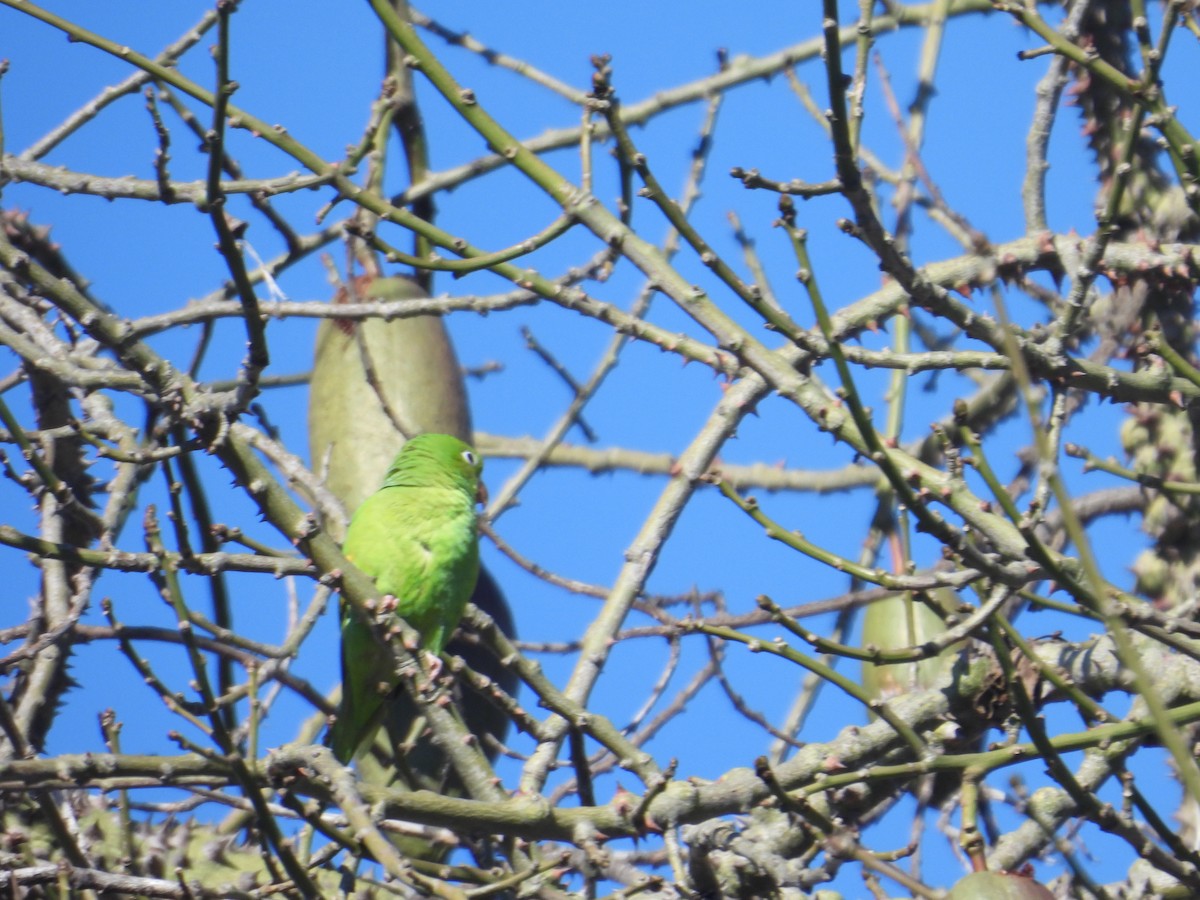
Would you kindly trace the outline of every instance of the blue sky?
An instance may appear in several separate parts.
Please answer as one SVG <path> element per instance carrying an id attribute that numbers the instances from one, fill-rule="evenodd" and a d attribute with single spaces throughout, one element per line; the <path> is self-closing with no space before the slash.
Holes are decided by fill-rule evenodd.
<path id="1" fill-rule="evenodd" d="M 617 95 L 628 105 L 713 72 L 718 47 L 733 57 L 767 54 L 820 34 L 817 3 L 714 2 L 573 4 L 551 3 L 438 5 L 441 21 L 581 89 L 590 83 L 592 54 L 610 53 Z M 1021 236 L 1024 138 L 1046 59 L 1018 62 L 1016 51 L 1036 45 L 1031 36 L 997 14 L 949 23 L 923 161 L 949 202 L 996 243 Z M 240 85 L 233 102 L 289 132 L 330 160 L 359 138 L 381 77 L 381 38 L 368 5 L 246 0 L 234 18 L 231 75 Z M 62 196 L 16 183 L 5 188 L 3 202 L 46 224 L 98 296 L 129 318 L 168 310 L 216 289 L 225 275 L 208 219 L 193 208 Z M 775 196 L 748 192 L 726 173 L 732 167 L 757 168 L 772 178 L 820 181 L 833 174 L 829 145 L 781 76 L 740 86 L 724 102 L 695 220 L 714 247 L 744 270 L 725 215 L 735 209 L 758 247 L 781 303 L 805 326 L 814 322 L 783 235 L 774 228 Z M 543 435 L 570 400 L 561 382 L 524 349 L 524 325 L 583 381 L 611 338 L 605 326 L 545 304 L 490 316 L 454 315 L 448 322 L 464 366 L 503 362 L 503 372 L 470 384 L 476 429 L 509 436 Z M 659 477 L 541 473 L 498 525 L 505 539 L 549 569 L 582 581 L 611 585 L 633 536 L 663 487 Z M 759 592 L 790 606 L 844 591 L 846 579 L 773 543 L 715 492 L 707 490 L 692 502 L 648 585 L 663 594 L 722 589 L 731 611 L 750 611 Z M 94 94 L 129 73 L 125 64 L 8 8 L 0 8 L 0 53 L 11 65 L 0 86 L 5 152 L 17 154 Z M 633 345 L 586 414 L 599 445 L 680 453 L 723 395 L 720 381 L 653 348 Z M 112 705 L 126 723 L 126 747 L 162 750 L 164 721 L 140 714 L 148 696 L 109 646 L 81 648 L 66 714 L 51 737 L 52 753 L 99 749 L 93 710 Z M 514 172 L 499 172 L 438 197 L 438 224 L 484 248 L 502 248 L 546 226 L 558 212 L 550 201 Z M 680 758 L 680 773 L 710 779 L 764 751 L 764 737 L 711 688 L 650 749 Z M 563 98 L 429 37 L 449 69 L 509 131 L 522 138 L 578 124 L 580 111 Z M 124 98 L 49 155 L 46 162 L 113 176 L 152 177 L 153 132 L 140 95 Z M 771 398 L 744 424 L 722 458 L 818 469 L 844 466 L 850 458 L 791 406 Z M 850 209 L 836 196 L 799 203 L 824 296 L 838 307 L 879 287 L 878 265 L 834 224 Z M 209 4 L 113 1 L 102 4 L 56 3 L 50 9 L 151 55 L 197 19 Z M 561 641 L 580 634 L 598 603 L 551 590 L 485 546 L 485 556 L 513 602 L 523 639 Z M 763 495 L 771 514 L 845 556 L 856 557 L 873 505 L 869 491 L 838 495 Z M 1067 110 L 1051 147 L 1050 223 L 1055 230 L 1091 232 L 1095 186 L 1072 111 Z M 667 657 L 665 641 L 653 637 L 619 647 L 596 691 L 595 706 L 621 723 L 639 706 Z M 705 109 L 694 103 L 673 110 L 633 134 L 663 184 L 672 192 L 682 185 Z M 729 648 L 730 672 L 748 702 L 772 719 L 781 718 L 803 673 Z M 289 588 L 307 603 L 310 585 L 235 578 L 237 625 L 268 640 L 280 640 Z M 482 142 L 423 84 L 419 92 L 438 171 L 471 161 L 484 150 Z M 913 30 L 881 37 L 876 48 L 902 107 L 912 99 L 921 34 Z M 272 373 L 305 371 L 311 364 L 312 320 L 271 322 Z M 863 141 L 889 165 L 899 166 L 902 150 L 873 69 Z M 929 393 L 925 375 L 910 379 L 905 439 L 919 438 L 946 408 L 948 375 Z M 109 576 L 100 582 L 129 619 L 169 624 L 172 618 L 144 584 Z M 303 451 L 306 390 L 269 391 L 261 401 L 289 445 Z M 298 165 L 263 143 L 236 132 L 230 145 L 250 177 L 277 177 Z M 325 622 L 295 666 L 321 689 L 337 679 L 333 623 Z M 1123 571 L 1139 547 L 1131 525 L 1098 527 L 1108 576 L 1127 587 Z M 202 376 L 230 378 L 244 353 L 242 329 L 234 320 L 221 325 Z M 316 257 L 285 273 L 278 284 L 291 300 L 325 299 L 331 290 Z M 595 241 L 575 233 L 529 260 L 542 274 L 555 275 L 595 250 Z M 829 689 L 805 739 L 820 740 L 865 717 Z M 910 252 L 918 264 L 956 255 L 959 247 L 919 214 Z M 1117 453 L 1118 408 L 1090 415 L 1080 439 L 1101 455 Z M 8 595 L 11 621 L 21 620 L 36 583 L 15 552 L 0 548 L 0 561 L 17 575 Z M 626 307 L 642 281 L 625 263 L 608 282 L 588 287 L 599 298 Z M 177 129 L 172 174 L 181 180 L 202 178 L 204 162 L 193 140 Z M 246 239 L 263 259 L 280 252 L 278 237 L 240 201 L 232 211 L 252 223 Z M 327 192 L 284 197 L 278 204 L 301 229 L 311 228 Z M 994 458 L 1010 474 L 1012 449 L 1028 441 L 1028 422 L 1017 418 L 999 436 Z M 282 700 L 268 724 L 268 744 L 288 741 L 302 707 Z M 485 273 L 457 281 L 439 276 L 437 292 L 489 293 L 506 284 Z M 597 151 L 597 197 L 610 204 L 618 193 L 615 165 L 603 146 Z M 159 352 L 187 359 L 197 334 L 181 329 L 153 339 Z M 633 223 L 649 238 L 660 239 L 667 225 L 649 202 L 637 201 Z M 696 334 L 697 328 L 660 296 L 650 319 L 665 327 Z M 207 37 L 180 70 L 204 85 L 212 81 Z M 217 517 L 247 521 L 248 506 L 239 493 L 225 491 Z M 887 374 L 863 373 L 860 388 L 881 409 Z M 796 70 L 822 104 L 823 74 L 815 59 Z M 565 174 L 578 178 L 578 153 L 570 148 L 546 157 Z M 1195 44 L 1177 48 L 1166 77 L 1195 64 Z M 712 285 L 703 265 L 686 252 L 678 264 L 687 277 Z M 945 857 L 926 860 L 942 886 L 954 879 L 955 864 Z M 687 645 L 677 682 L 704 661 L 697 641 Z M 487 480 L 498 486 L 516 467 L 499 459 L 488 464 Z M 564 680 L 574 660 L 548 656 L 542 661 L 553 676 Z M 211 459 L 200 461 L 214 487 L 229 482 Z M 1014 314 L 1026 322 L 1042 312 L 1014 299 Z M 25 501 L 5 483 L 0 504 L 14 508 Z M 876 846 L 899 846 L 907 837 L 900 831 L 879 836 Z M 140 535 L 130 526 L 121 543 L 140 550 Z M 18 527 L 34 527 L 24 506 L 13 514 Z M 1104 476 L 1082 480 L 1070 469 L 1073 485 L 1095 487 Z M 933 547 L 918 541 L 919 562 L 929 563 Z M 404 187 L 400 166 L 392 166 L 393 188 Z M 879 334 L 863 341 L 883 347 L 891 338 Z"/>

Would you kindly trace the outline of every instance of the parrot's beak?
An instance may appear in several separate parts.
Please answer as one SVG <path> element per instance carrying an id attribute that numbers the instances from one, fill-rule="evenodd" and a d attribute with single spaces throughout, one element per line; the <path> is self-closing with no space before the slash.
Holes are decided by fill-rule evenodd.
<path id="1" fill-rule="evenodd" d="M 489 500 L 489 496 L 487 488 L 484 482 L 480 481 L 479 480 L 475 500 L 476 498 L 476 503 L 486 506 Z"/>

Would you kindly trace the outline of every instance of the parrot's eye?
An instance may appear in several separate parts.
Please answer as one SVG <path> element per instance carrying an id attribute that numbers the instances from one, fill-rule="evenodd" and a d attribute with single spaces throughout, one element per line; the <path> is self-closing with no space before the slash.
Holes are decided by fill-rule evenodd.
<path id="1" fill-rule="evenodd" d="M 476 454 L 470 450 L 464 450 L 461 455 L 462 458 L 469 466 L 474 467 L 478 464 L 478 460 Z"/>

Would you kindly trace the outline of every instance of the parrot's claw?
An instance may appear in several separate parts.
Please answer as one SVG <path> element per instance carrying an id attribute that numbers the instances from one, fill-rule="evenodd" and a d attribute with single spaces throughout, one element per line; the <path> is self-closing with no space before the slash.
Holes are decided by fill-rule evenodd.
<path id="1" fill-rule="evenodd" d="M 440 676 L 444 667 L 443 661 L 439 655 L 426 651 L 425 654 L 425 660 L 428 664 L 429 674 L 432 681 L 436 681 Z"/>

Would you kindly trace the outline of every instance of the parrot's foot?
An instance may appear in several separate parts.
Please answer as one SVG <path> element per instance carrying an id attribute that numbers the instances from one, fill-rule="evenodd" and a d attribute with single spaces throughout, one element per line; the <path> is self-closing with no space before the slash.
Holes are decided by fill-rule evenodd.
<path id="1" fill-rule="evenodd" d="M 440 656 L 428 651 L 423 651 L 431 681 L 436 682 L 440 676 L 444 667 L 443 661 Z"/>

